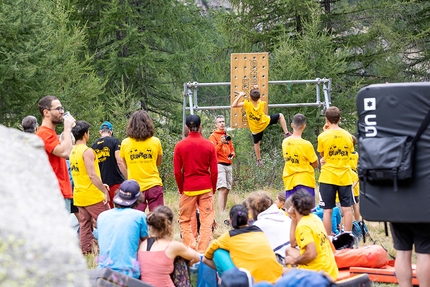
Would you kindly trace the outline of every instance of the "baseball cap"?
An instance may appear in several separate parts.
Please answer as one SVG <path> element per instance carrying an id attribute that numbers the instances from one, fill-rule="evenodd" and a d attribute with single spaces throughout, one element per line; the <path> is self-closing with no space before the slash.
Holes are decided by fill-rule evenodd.
<path id="1" fill-rule="evenodd" d="M 124 206 L 130 206 L 134 204 L 136 202 L 140 195 L 140 187 L 136 180 L 125 180 L 120 186 L 118 192 L 113 199 L 113 202 L 119 205 Z"/>
<path id="2" fill-rule="evenodd" d="M 186 117 L 186 123 L 187 127 L 191 129 L 192 128 L 197 128 L 199 127 L 201 123 L 200 118 L 198 115 L 190 115 Z"/>
<path id="3" fill-rule="evenodd" d="M 241 268 L 233 268 L 224 272 L 221 277 L 221 282 L 220 287 L 249 287 L 253 286 L 253 279 L 248 270 Z"/>
<path id="4" fill-rule="evenodd" d="M 112 131 L 113 131 L 113 127 L 111 123 L 108 121 L 106 121 L 102 123 L 100 127 L 100 130 L 104 129 L 108 129 Z"/>

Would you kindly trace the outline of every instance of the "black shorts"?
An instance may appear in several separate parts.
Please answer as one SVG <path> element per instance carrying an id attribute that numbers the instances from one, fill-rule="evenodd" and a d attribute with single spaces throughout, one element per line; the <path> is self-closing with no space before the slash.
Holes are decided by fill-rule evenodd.
<path id="1" fill-rule="evenodd" d="M 343 207 L 347 207 L 352 206 L 355 202 L 353 192 L 352 185 L 344 186 L 340 186 L 329 184 L 324 183 L 320 183 L 319 189 L 320 195 L 320 205 L 322 209 L 333 209 L 336 205 L 336 193 L 340 194 L 339 195 L 340 205 Z"/>
<path id="2" fill-rule="evenodd" d="M 412 250 L 412 246 L 415 245 L 415 252 L 423 254 L 430 254 L 430 223 L 390 223 L 390 227 L 393 239 L 395 250 L 408 251 Z"/>
<path id="3" fill-rule="evenodd" d="M 274 115 L 270 115 L 270 119 L 269 126 L 275 124 L 279 121 L 280 114 L 272 114 Z M 263 132 L 265 131 L 262 131 L 256 134 L 253 134 L 254 145 L 261 141 L 263 137 Z"/>

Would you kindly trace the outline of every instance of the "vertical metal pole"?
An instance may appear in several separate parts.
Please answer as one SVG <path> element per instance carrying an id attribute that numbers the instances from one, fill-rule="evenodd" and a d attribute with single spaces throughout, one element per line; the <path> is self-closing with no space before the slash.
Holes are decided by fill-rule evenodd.
<path id="1" fill-rule="evenodd" d="M 192 90 L 191 92 L 190 85 L 192 84 L 188 85 L 187 86 L 187 92 L 189 101 L 190 109 L 190 113 L 191 115 L 194 114 L 193 103 L 192 94 Z"/>
<path id="2" fill-rule="evenodd" d="M 316 103 L 320 103 L 320 90 L 319 83 L 320 85 L 320 80 L 319 78 L 315 79 L 319 81 L 316 83 Z"/>
<path id="3" fill-rule="evenodd" d="M 194 94 L 194 107 L 198 107 L 197 100 L 197 92 L 198 84 L 197 82 L 193 82 Z"/>
<path id="4" fill-rule="evenodd" d="M 325 109 L 327 109 L 330 105 L 330 100 L 329 93 L 326 83 L 323 84 L 323 89 L 325 100 Z"/>
<path id="5" fill-rule="evenodd" d="M 184 83 L 183 101 L 183 111 L 182 128 L 182 140 L 184 137 L 185 131 L 186 113 L 187 97 L 187 83 Z"/>

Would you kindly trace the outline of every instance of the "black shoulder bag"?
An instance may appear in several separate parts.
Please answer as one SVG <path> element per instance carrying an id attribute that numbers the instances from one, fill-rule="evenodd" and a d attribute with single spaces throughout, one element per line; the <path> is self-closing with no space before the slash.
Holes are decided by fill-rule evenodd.
<path id="1" fill-rule="evenodd" d="M 393 182 L 393 191 L 398 191 L 398 181 L 412 178 L 415 146 L 422 134 L 430 123 L 430 109 L 414 137 L 408 136 L 401 136 L 378 138 L 369 138 L 363 137 L 359 138 L 359 159 L 358 174 L 360 179 L 364 182 Z"/>

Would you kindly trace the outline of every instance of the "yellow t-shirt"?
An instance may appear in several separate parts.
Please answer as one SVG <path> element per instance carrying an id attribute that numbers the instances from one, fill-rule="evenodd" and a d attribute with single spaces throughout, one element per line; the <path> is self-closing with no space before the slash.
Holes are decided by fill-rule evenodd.
<path id="1" fill-rule="evenodd" d="M 254 107 L 253 103 L 246 99 L 245 99 L 243 103 L 244 103 L 243 107 L 244 107 L 250 130 L 254 134 L 260 133 L 260 132 L 264 131 L 269 124 L 270 122 L 270 116 L 266 115 L 264 110 L 265 108 L 266 102 L 259 100 L 257 106 L 258 107 Z"/>
<path id="2" fill-rule="evenodd" d="M 282 267 L 276 260 L 276 256 L 266 236 L 259 227 L 252 225 L 226 232 L 217 239 L 212 242 L 204 254 L 206 258 L 211 259 L 213 258 L 214 251 L 220 248 L 224 249 L 230 252 L 231 259 L 236 267 L 247 269 L 251 274 L 255 280 L 255 284 L 261 281 L 267 281 L 274 284 L 282 275 Z"/>
<path id="3" fill-rule="evenodd" d="M 333 280 L 337 280 L 338 274 L 338 270 L 330 243 L 323 224 L 320 218 L 312 213 L 306 216 L 303 216 L 298 223 L 296 229 L 295 234 L 301 256 L 305 251 L 305 246 L 313 242 L 315 245 L 317 254 L 316 258 L 309 263 L 308 264 L 298 265 L 298 268 L 325 272 L 333 278 Z"/>
<path id="4" fill-rule="evenodd" d="M 315 188 L 316 186 L 314 168 L 309 164 L 318 160 L 317 156 L 312 145 L 309 141 L 302 139 L 298 139 L 289 137 L 283 140 L 282 146 L 282 150 L 285 163 L 283 172 L 284 190 L 290 190 L 299 185 L 303 185 L 308 187 Z"/>
<path id="5" fill-rule="evenodd" d="M 127 138 L 122 141 L 120 149 L 120 157 L 124 159 L 126 163 L 128 172 L 128 179 L 134 179 L 139 183 L 141 191 L 145 191 L 155 186 L 162 186 L 162 183 L 157 166 L 157 158 L 163 154 L 160 140 L 156 137 L 151 137 L 143 141 L 139 141 L 132 138 Z"/>
<path id="6" fill-rule="evenodd" d="M 324 154 L 325 164 L 321 167 L 321 171 L 319 181 L 321 183 L 331 184 L 339 186 L 347 186 L 352 184 L 350 161 L 350 156 L 354 149 L 351 135 L 346 131 L 342 129 L 330 130 L 330 129 L 318 135 L 318 152 L 323 152 Z"/>
<path id="7" fill-rule="evenodd" d="M 359 180 L 358 175 L 357 167 L 358 165 L 358 158 L 359 156 L 357 152 L 355 151 L 351 153 L 350 158 L 351 174 L 352 182 L 354 183 Z M 357 183 L 353 189 L 353 192 L 354 196 L 359 196 L 359 183 Z"/>
<path id="8" fill-rule="evenodd" d="M 74 146 L 69 157 L 71 172 L 73 178 L 74 184 L 74 189 L 73 198 L 75 206 L 88 206 L 99 203 L 104 200 L 104 193 L 95 186 L 91 181 L 88 175 L 83 158 L 83 153 L 89 148 L 94 154 L 94 167 L 96 171 L 97 176 L 101 179 L 100 172 L 97 157 L 94 151 L 90 148 L 83 144 L 79 144 Z"/>

